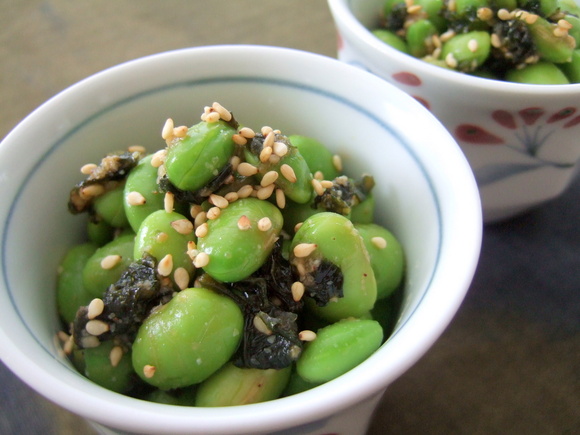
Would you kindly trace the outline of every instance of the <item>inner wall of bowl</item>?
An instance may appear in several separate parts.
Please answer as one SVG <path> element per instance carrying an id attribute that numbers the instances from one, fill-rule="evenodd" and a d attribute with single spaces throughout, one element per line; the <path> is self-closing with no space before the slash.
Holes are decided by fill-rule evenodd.
<path id="1" fill-rule="evenodd" d="M 68 214 L 66 205 L 70 188 L 82 178 L 78 170 L 84 163 L 97 162 L 107 152 L 135 144 L 144 145 L 152 152 L 165 146 L 159 134 L 166 118 L 172 117 L 177 125 L 197 123 L 203 107 L 216 100 L 231 110 L 241 123 L 257 129 L 263 125 L 269 125 L 287 134 L 297 133 L 317 138 L 343 157 L 346 172 L 356 177 L 364 172 L 373 174 L 376 180 L 377 220 L 395 233 L 405 247 L 408 264 L 406 295 L 397 329 L 402 327 L 423 297 L 438 261 L 441 224 L 437 200 L 429 179 L 413 150 L 380 115 L 371 113 L 341 96 L 317 88 L 257 76 L 249 77 L 188 81 L 155 88 L 110 104 L 54 138 L 45 155 L 41 156 L 18 193 L 9 211 L 10 215 L 5 228 L 2 249 L 8 302 L 13 306 L 22 323 L 13 327 L 13 335 L 24 338 L 23 353 L 32 340 L 40 345 L 39 358 L 54 358 L 69 369 L 70 365 L 61 355 L 53 336 L 59 327 L 54 300 L 54 285 L 58 263 L 68 248 L 82 239 L 86 218 Z M 331 103 L 336 111 L 332 117 L 325 116 L 323 109 Z M 39 216 L 43 216 L 41 225 L 36 224 Z"/>

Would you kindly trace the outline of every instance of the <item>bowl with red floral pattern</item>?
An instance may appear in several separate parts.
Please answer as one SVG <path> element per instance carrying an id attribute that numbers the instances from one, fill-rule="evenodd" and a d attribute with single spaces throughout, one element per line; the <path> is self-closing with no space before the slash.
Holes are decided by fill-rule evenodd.
<path id="1" fill-rule="evenodd" d="M 376 28 L 385 0 L 327 0 L 337 29 L 338 57 L 341 61 L 363 68 L 393 84 L 418 100 L 433 113 L 455 138 L 469 161 L 477 182 L 482 202 L 484 221 L 488 223 L 504 220 L 524 213 L 531 209 L 545 205 L 565 191 L 577 172 L 580 155 L 580 84 L 524 84 L 490 79 L 462 73 L 437 66 L 393 48 L 373 35 L 372 30 Z M 435 140 L 430 146 L 437 148 Z"/>

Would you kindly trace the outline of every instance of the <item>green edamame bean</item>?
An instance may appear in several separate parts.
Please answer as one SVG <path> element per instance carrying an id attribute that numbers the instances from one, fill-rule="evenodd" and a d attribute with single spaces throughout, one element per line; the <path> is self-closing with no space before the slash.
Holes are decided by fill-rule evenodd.
<path id="1" fill-rule="evenodd" d="M 494 5 L 495 5 L 497 9 L 502 9 L 500 8 L 507 9 L 508 11 L 512 11 L 518 7 L 518 0 L 494 0 Z"/>
<path id="2" fill-rule="evenodd" d="M 222 168 L 227 164 L 233 154 L 235 147 L 232 137 L 237 131 L 224 121 L 212 122 L 201 122 L 191 127 L 185 137 L 168 148 L 165 164 L 167 176 L 171 183 L 180 189 L 190 191 L 196 191 L 204 186 L 217 175 Z"/>
<path id="3" fill-rule="evenodd" d="M 287 385 L 282 394 L 283 397 L 285 397 L 300 393 L 311 389 L 322 384 L 319 382 L 314 383 L 304 380 L 294 369 L 291 374 Z"/>
<path id="4" fill-rule="evenodd" d="M 527 66 L 521 69 L 513 69 L 507 72 L 505 77 L 506 81 L 528 84 L 568 84 L 569 82 L 565 74 L 555 65 L 549 62 L 538 62 L 538 63 Z"/>
<path id="5" fill-rule="evenodd" d="M 377 299 L 382 299 L 392 294 L 400 285 L 403 278 L 405 261 L 402 246 L 392 233 L 385 228 L 377 224 L 372 223 L 370 224 L 355 224 L 355 227 L 363 239 L 366 248 L 370 256 L 371 265 L 374 273 L 377 285 Z"/>
<path id="6" fill-rule="evenodd" d="M 288 382 L 292 370 L 290 366 L 281 370 L 271 369 L 238 368 L 231 361 L 199 385 L 195 405 L 201 407 L 234 406 L 258 403 L 276 399 L 281 395 Z"/>
<path id="7" fill-rule="evenodd" d="M 421 6 L 423 11 L 426 15 L 428 19 L 436 28 L 438 32 L 444 32 L 447 28 L 447 24 L 443 16 L 444 2 L 443 0 L 415 0 L 414 3 Z"/>
<path id="8" fill-rule="evenodd" d="M 372 192 L 369 192 L 364 200 L 357 204 L 353 206 L 351 211 L 350 220 L 354 223 L 372 223 L 374 220 L 374 214 L 376 206 L 376 202 Z"/>
<path id="9" fill-rule="evenodd" d="M 182 388 L 202 382 L 214 373 L 230 359 L 239 345 L 243 330 L 243 315 L 240 309 L 232 299 L 204 288 L 189 288 L 180 292 L 169 302 L 152 313 L 140 327 L 133 345 L 132 360 L 134 370 L 145 382 L 162 389 Z"/>
<path id="10" fill-rule="evenodd" d="M 88 295 L 92 298 L 100 298 L 110 285 L 116 282 L 120 277 L 123 272 L 133 260 L 133 253 L 135 234 L 127 234 L 118 237 L 105 245 L 97 249 L 93 255 L 88 260 L 83 270 L 82 274 L 83 284 Z"/>
<path id="11" fill-rule="evenodd" d="M 82 272 L 89 258 L 94 254 L 98 247 L 95 243 L 84 243 L 73 247 L 66 253 L 60 264 L 56 287 L 57 305 L 58 311 L 61 317 L 67 324 L 73 321 L 77 311 L 80 306 L 85 306 L 91 301 L 92 297 L 88 295 L 84 287 Z"/>
<path id="12" fill-rule="evenodd" d="M 271 252 L 282 228 L 283 218 L 278 208 L 271 203 L 254 198 L 244 198 L 231 203 L 228 207 L 222 210 L 218 218 L 207 221 L 208 234 L 198 238 L 197 249 L 209 257 L 209 263 L 202 268 L 215 279 L 226 282 L 234 282 L 246 278 L 259 268 Z"/>
<path id="13" fill-rule="evenodd" d="M 570 83 L 580 83 L 580 49 L 578 50 L 574 50 L 572 57 L 571 62 L 567 63 L 559 64 L 560 69 L 563 71 L 567 78 Z"/>
<path id="14" fill-rule="evenodd" d="M 120 185 L 115 188 L 98 197 L 94 201 L 94 209 L 97 215 L 101 217 L 106 222 L 113 227 L 118 228 L 122 228 L 129 225 L 123 204 L 123 185 Z"/>
<path id="15" fill-rule="evenodd" d="M 129 223 L 134 232 L 137 232 L 143 220 L 153 212 L 164 208 L 164 194 L 160 190 L 157 182 L 158 174 L 158 169 L 151 165 L 152 155 L 148 155 L 139 161 L 137 165 L 129 174 L 126 181 L 124 189 L 124 209 Z"/>
<path id="16" fill-rule="evenodd" d="M 125 393 L 129 391 L 133 385 L 135 380 L 135 374 L 132 367 L 130 351 L 126 352 L 122 351 L 120 347 L 114 351 L 115 344 L 111 341 L 104 341 L 99 346 L 75 351 L 75 359 L 82 359 L 83 374 L 92 381 L 105 388 L 120 393 Z M 118 351 L 120 358 L 112 363 L 112 352 Z"/>
<path id="17" fill-rule="evenodd" d="M 169 276 L 182 288 L 188 287 L 189 279 L 183 282 L 176 276 L 176 272 L 180 267 L 187 272 L 187 279 L 193 276 L 194 269 L 191 259 L 187 253 L 188 249 L 188 243 L 196 239 L 192 223 L 182 214 L 175 212 L 167 212 L 163 210 L 156 210 L 144 219 L 136 235 L 133 254 L 133 259 L 137 260 L 143 257 L 143 254 L 147 253 L 155 257 L 159 264 L 158 268 L 164 275 Z M 162 260 L 169 262 L 164 265 L 160 264 Z"/>
<path id="18" fill-rule="evenodd" d="M 176 390 L 168 391 L 157 389 L 147 395 L 145 399 L 152 402 L 178 406 L 195 406 L 196 390 L 195 386 Z"/>
<path id="19" fill-rule="evenodd" d="M 430 21 L 426 19 L 419 19 L 411 24 L 407 29 L 406 39 L 410 54 L 415 57 L 424 57 L 432 51 L 432 45 L 431 41 L 433 36 L 439 33 L 434 24 Z"/>
<path id="20" fill-rule="evenodd" d="M 332 380 L 354 368 L 366 359 L 381 346 L 383 338 L 383 331 L 379 323 L 375 320 L 345 319 L 318 330 L 316 339 L 306 344 L 302 354 L 296 365 L 297 373 L 306 381 L 320 383 Z"/>
<path id="21" fill-rule="evenodd" d="M 385 29 L 375 29 L 371 31 L 373 35 L 383 42 L 404 53 L 409 54 L 409 49 L 404 39 L 397 35 L 393 32 Z"/>
<path id="22" fill-rule="evenodd" d="M 91 219 L 87 223 L 87 236 L 90 242 L 97 244 L 98 246 L 102 246 L 111 241 L 114 237 L 116 229 L 110 225 L 101 218 L 99 218 L 96 221 Z"/>
<path id="23" fill-rule="evenodd" d="M 558 9 L 558 0 L 517 0 L 518 7 L 521 9 L 532 12 L 538 14 L 543 17 L 549 17 L 555 13 Z"/>
<path id="24" fill-rule="evenodd" d="M 328 212 L 323 212 L 314 215 L 305 220 L 294 236 L 291 247 L 290 261 L 296 267 L 300 274 L 300 279 L 308 288 L 308 282 L 311 278 L 308 272 L 315 271 L 322 259 L 339 267 L 343 277 L 343 296 L 335 301 L 331 301 L 323 306 L 317 306 L 311 298 L 306 299 L 307 307 L 318 316 L 329 321 L 335 321 L 349 317 L 358 317 L 368 312 L 373 306 L 376 300 L 377 293 L 376 282 L 368 253 L 361 237 L 349 219 L 339 214 Z M 315 249 L 306 256 L 297 245 L 304 247 L 309 245 Z"/>
<path id="25" fill-rule="evenodd" d="M 557 24 L 548 22 L 546 19 L 539 17 L 533 23 L 527 25 L 533 41 L 540 56 L 543 61 L 557 63 L 564 63 L 570 61 L 575 44 L 570 41 L 566 35 L 560 36 L 555 36 L 554 31 L 558 26 Z"/>
<path id="26" fill-rule="evenodd" d="M 491 38 L 489 33 L 485 31 L 473 31 L 456 35 L 444 43 L 442 47 L 442 57 L 450 67 L 456 67 L 459 71 L 468 72 L 473 71 L 483 64 L 489 56 L 491 49 Z"/>
<path id="27" fill-rule="evenodd" d="M 333 162 L 333 155 L 327 147 L 315 139 L 309 137 L 298 135 L 291 135 L 288 138 L 293 145 L 297 147 L 298 150 L 305 160 L 312 174 L 319 172 L 321 172 L 325 180 L 332 180 L 340 175 Z"/>
<path id="28" fill-rule="evenodd" d="M 561 9 L 562 12 L 566 12 L 568 14 L 572 14 L 576 16 L 580 16 L 580 5 L 574 0 L 558 0 L 557 3 L 557 7 Z"/>

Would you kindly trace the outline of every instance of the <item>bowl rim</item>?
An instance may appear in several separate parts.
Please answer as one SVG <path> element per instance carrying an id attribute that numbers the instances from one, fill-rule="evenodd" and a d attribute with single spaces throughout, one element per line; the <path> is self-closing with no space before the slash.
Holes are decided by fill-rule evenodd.
<path id="1" fill-rule="evenodd" d="M 472 220 L 469 224 L 472 257 L 465 260 L 467 267 L 457 279 L 457 292 L 449 303 L 442 306 L 438 316 L 440 320 L 436 327 L 424 334 L 412 347 L 406 360 L 402 363 L 386 378 L 372 385 L 366 382 L 365 390 L 356 386 L 356 375 L 352 373 L 345 375 L 353 390 L 353 394 L 348 401 L 340 402 L 336 381 L 317 387 L 316 393 L 310 391 L 274 401 L 227 409 L 238 420 L 228 423 L 231 429 L 244 423 L 253 430 L 272 430 L 277 424 L 267 417 L 283 403 L 288 404 L 288 409 L 302 408 L 302 419 L 315 420 L 335 413 L 367 397 L 370 391 L 377 393 L 414 363 L 438 337 L 450 321 L 462 301 L 475 270 L 481 237 L 481 211 L 474 202 L 464 211 Z M 243 45 L 222 45 L 181 49 L 160 53 L 128 61 L 97 73 L 71 86 L 48 100 L 18 124 L 0 144 L 17 140 L 18 132 L 34 119 L 65 101 L 74 97 L 77 89 L 82 86 L 108 80 L 109 75 L 142 67 L 160 59 L 184 56 L 202 56 L 208 52 L 237 53 L 251 51 L 265 55 L 281 53 L 294 59 L 298 58 L 329 65 L 355 77 L 359 75 L 378 88 L 397 93 L 428 115 L 444 135 L 446 131 L 423 106 L 393 86 L 370 74 L 328 57 L 287 48 Z M 98 421 L 102 411 L 82 408 L 86 402 L 105 406 L 112 414 L 104 419 L 110 422 L 125 417 L 135 405 L 135 399 L 120 395 L 97 386 L 82 378 L 88 394 L 81 393 L 84 399 L 80 401 L 77 393 L 63 398 L 63 390 L 74 394 L 76 387 L 56 378 L 45 378 L 36 365 L 13 344 L 0 328 L 0 340 L 3 344 L 0 353 L 7 366 L 25 382 L 51 400 L 81 415 Z M 151 413 L 165 417 L 156 428 L 148 428 L 144 422 L 143 429 L 158 429 L 169 426 L 176 430 L 186 430 L 199 416 L 180 407 L 140 401 L 139 410 L 144 413 Z M 204 408 L 205 422 L 223 417 L 223 408 L 208 409 Z M 328 402 L 318 411 L 304 411 L 304 404 L 316 405 L 322 393 L 328 398 Z M 456 144 L 453 150 L 455 160 L 462 162 L 464 173 L 470 172 L 468 165 Z M 459 187 L 476 195 L 477 189 L 474 180 L 472 184 Z M 251 420 L 257 415 L 266 416 L 261 424 Z M 380 367 L 379 360 L 366 366 L 376 368 Z M 116 403 L 115 407 L 106 405 L 111 399 Z M 290 416 L 297 417 L 297 413 L 289 412 Z M 448 135 L 450 144 L 455 141 Z"/>
<path id="2" fill-rule="evenodd" d="M 517 95 L 524 96 L 533 95 L 556 98 L 568 96 L 573 92 L 580 92 L 580 83 L 564 84 L 559 85 L 514 83 L 474 76 L 446 69 L 429 63 L 402 52 L 381 41 L 373 35 L 369 29 L 362 24 L 354 14 L 351 5 L 371 0 L 326 0 L 337 27 L 343 38 L 348 39 L 352 38 L 374 51 L 377 56 L 382 56 L 385 60 L 391 59 L 403 69 L 407 68 L 414 73 L 419 73 L 439 81 L 448 82 L 450 86 L 475 89 L 485 92 L 496 92 L 505 95 Z"/>

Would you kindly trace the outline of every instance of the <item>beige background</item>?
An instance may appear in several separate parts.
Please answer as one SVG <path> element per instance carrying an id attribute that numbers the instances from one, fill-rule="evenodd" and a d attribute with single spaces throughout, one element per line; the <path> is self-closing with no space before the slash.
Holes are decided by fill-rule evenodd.
<path id="1" fill-rule="evenodd" d="M 577 434 L 580 424 L 580 238 L 578 227 L 580 185 L 577 181 L 564 197 L 521 218 L 486 229 L 480 266 L 467 298 L 452 324 L 426 356 L 388 390 L 373 421 L 369 434 Z M 325 0 L 214 0 L 210 1 L 98 0 L 0 0 L 0 137 L 4 137 L 14 125 L 45 100 L 82 78 L 124 61 L 161 51 L 210 44 L 242 43 L 286 46 L 334 57 L 336 42 L 334 27 Z M 0 363 L 0 434 L 92 434 L 82 421 L 41 398 L 12 375 Z"/>

